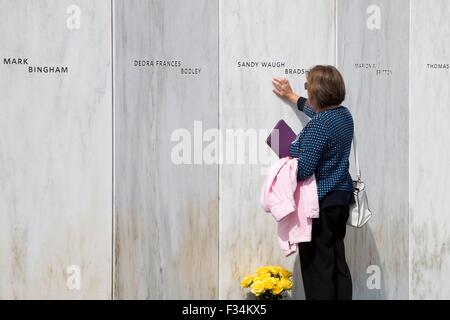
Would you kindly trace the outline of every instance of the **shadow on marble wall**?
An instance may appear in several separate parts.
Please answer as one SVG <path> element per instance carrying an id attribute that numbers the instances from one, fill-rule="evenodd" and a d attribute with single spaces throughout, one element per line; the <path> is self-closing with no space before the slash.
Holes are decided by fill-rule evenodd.
<path id="1" fill-rule="evenodd" d="M 370 275 L 366 271 L 366 269 L 358 267 L 360 264 L 358 260 L 369 261 L 373 265 L 381 266 L 381 260 L 376 243 L 371 230 L 370 227 L 364 228 L 359 230 L 355 230 L 351 227 L 347 227 L 347 233 L 346 238 L 358 238 L 358 240 L 364 241 L 366 251 L 362 252 L 358 255 L 353 255 L 346 247 L 346 253 L 347 261 L 349 265 L 353 284 L 353 300 L 382 300 L 386 299 L 385 284 L 385 280 L 382 272 L 381 271 L 380 283 L 380 289 L 369 289 L 366 283 Z M 293 268 L 293 277 L 294 281 L 297 285 L 292 291 L 292 299 L 304 300 L 305 296 L 300 266 L 300 258 L 297 253 Z"/>
<path id="2" fill-rule="evenodd" d="M 291 299 L 301 300 L 305 300 L 305 293 L 304 291 L 302 278 L 301 271 L 299 254 L 297 252 L 293 267 L 293 275 L 294 283 L 297 284 L 293 289 L 292 292 Z"/>
<path id="3" fill-rule="evenodd" d="M 350 246 L 346 245 L 346 253 L 347 261 L 349 265 L 352 277 L 353 287 L 353 298 L 356 300 L 382 300 L 386 299 L 386 294 L 384 270 L 379 250 L 373 233 L 370 224 L 361 229 L 355 229 L 352 227 L 347 227 L 346 241 L 357 246 L 358 243 L 364 244 L 363 250 L 357 250 L 357 254 L 353 254 Z M 368 284 L 369 278 L 373 273 L 373 271 L 366 268 L 370 266 L 380 266 L 379 270 L 381 274 L 374 275 L 379 277 L 379 283 L 377 283 L 377 287 L 370 289 Z M 361 264 L 362 260 L 365 264 Z"/>

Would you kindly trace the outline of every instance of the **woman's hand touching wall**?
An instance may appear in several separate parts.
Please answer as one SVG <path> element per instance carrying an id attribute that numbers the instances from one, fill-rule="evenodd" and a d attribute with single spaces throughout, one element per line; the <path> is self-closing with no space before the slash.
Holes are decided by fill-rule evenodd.
<path id="1" fill-rule="evenodd" d="M 272 82 L 274 86 L 273 92 L 283 99 L 285 99 L 294 104 L 296 104 L 299 98 L 299 96 L 293 91 L 287 78 L 283 78 L 275 77 L 277 78 L 273 78 Z"/>

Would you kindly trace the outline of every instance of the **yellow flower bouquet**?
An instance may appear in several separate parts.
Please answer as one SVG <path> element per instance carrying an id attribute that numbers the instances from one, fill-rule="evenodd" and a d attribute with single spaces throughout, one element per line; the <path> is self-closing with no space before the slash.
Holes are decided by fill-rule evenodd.
<path id="1" fill-rule="evenodd" d="M 292 279 L 291 278 L 293 273 L 279 266 L 261 266 L 256 269 L 256 274 L 254 275 L 250 274 L 244 277 L 241 281 L 241 288 L 251 288 L 251 292 L 255 295 L 257 299 L 266 300 L 278 300 L 283 298 L 283 293 L 292 289 L 293 285 Z"/>

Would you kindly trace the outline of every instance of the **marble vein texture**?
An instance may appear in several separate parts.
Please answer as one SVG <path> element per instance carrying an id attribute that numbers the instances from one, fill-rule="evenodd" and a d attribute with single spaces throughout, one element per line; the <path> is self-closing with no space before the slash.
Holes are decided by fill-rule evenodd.
<path id="1" fill-rule="evenodd" d="M 409 10 L 409 1 L 380 1 L 338 0 L 338 65 L 345 78 L 348 96 L 344 103 L 351 111 L 354 117 L 362 174 L 367 186 L 370 207 L 376 214 L 368 226 L 360 230 L 347 229 L 346 244 L 346 252 L 353 278 L 355 299 L 408 299 L 408 258 L 408 190 L 409 186 L 408 165 L 408 134 L 409 102 L 408 98 Z M 373 26 L 374 10 L 379 10 L 379 29 L 371 29 L 367 26 Z M 351 176 L 356 177 L 354 170 Z"/>
<path id="2" fill-rule="evenodd" d="M 0 29 L 2 30 L 0 76 L 0 213 L 0 299 L 107 299 L 111 298 L 112 176 L 112 136 L 111 9 L 109 0 L 46 1 L 24 0 L 11 1 L 0 0 Z M 29 73 L 27 65 L 4 64 L 4 59 L 28 58 L 28 66 L 67 66 L 69 73 Z M 67 29 L 67 8 L 75 4 L 81 11 L 81 28 L 77 30 Z M 79 288 L 76 278 L 78 273 L 80 277 Z"/>
<path id="3" fill-rule="evenodd" d="M 259 190 L 267 167 L 277 158 L 263 144 L 269 129 L 282 117 L 298 132 L 307 119 L 271 93 L 273 76 L 287 76 L 297 91 L 303 94 L 304 70 L 316 64 L 336 64 L 343 73 L 349 95 L 345 103 L 355 118 L 363 177 L 367 184 L 370 204 L 375 214 L 367 229 L 347 229 L 346 250 L 353 277 L 354 299 L 449 299 L 450 291 L 445 285 L 450 263 L 447 210 L 444 201 L 449 172 L 448 138 L 449 65 L 450 6 L 446 0 L 336 0 L 266 0 L 263 7 L 257 0 L 171 0 L 99 1 L 0 0 L 0 28 L 3 32 L 0 47 L 0 272 L 0 299 L 224 299 L 249 297 L 239 286 L 239 279 L 262 264 L 280 264 L 294 271 L 295 285 L 293 299 L 304 299 L 298 254 L 286 259 L 278 247 L 274 220 L 259 205 Z M 186 128 L 195 144 L 194 123 L 201 119 L 202 135 L 208 128 L 219 128 L 225 139 L 219 150 L 223 163 L 173 164 L 170 154 L 177 143 L 170 138 L 175 130 Z M 113 154 L 112 46 L 111 27 L 115 28 L 115 145 Z M 76 10 L 80 10 L 81 28 L 72 30 L 66 25 Z M 36 68 L 67 68 L 67 72 L 36 72 Z M 243 151 L 235 138 L 243 133 L 245 145 Z M 80 268 L 80 288 L 76 290 L 74 277 Z M 113 195 L 113 159 L 115 163 L 115 199 Z M 379 9 L 380 29 L 367 28 L 375 25 Z M 180 74 L 184 67 L 196 74 Z M 145 65 L 151 60 L 160 62 L 153 66 Z M 376 290 L 378 272 L 381 288 Z M 225 136 L 226 129 L 236 136 Z"/>
<path id="4" fill-rule="evenodd" d="M 293 293 L 293 298 L 299 299 L 304 297 L 299 265 L 298 254 L 285 258 L 277 242 L 276 223 L 269 213 L 264 212 L 259 202 L 259 191 L 264 179 L 264 171 L 277 157 L 266 147 L 264 140 L 271 129 L 281 117 L 298 133 L 307 119 L 284 102 L 272 92 L 272 78 L 278 76 L 287 77 L 298 93 L 306 94 L 301 89 L 306 78 L 301 69 L 308 69 L 316 64 L 335 64 L 335 8 L 334 1 L 317 1 L 293 0 L 264 1 L 264 5 L 259 1 L 220 0 L 219 4 L 220 22 L 220 84 L 220 130 L 231 129 L 237 134 L 239 129 L 248 135 L 243 140 L 247 146 L 241 150 L 236 144 L 226 144 L 235 152 L 234 157 L 235 161 L 228 161 L 220 166 L 220 199 L 219 260 L 220 270 L 219 277 L 220 299 L 240 299 L 246 297 L 246 291 L 239 287 L 239 281 L 244 275 L 254 272 L 257 266 L 269 264 L 279 264 L 294 271 L 296 289 Z M 296 74 L 286 74 L 285 69 L 301 70 Z M 262 62 L 270 62 L 276 67 L 263 67 Z M 224 155 L 233 158 L 232 151 L 227 149 Z M 242 163 L 237 162 L 239 154 L 243 156 Z"/>
<path id="5" fill-rule="evenodd" d="M 446 202 L 450 178 L 450 154 L 447 147 L 449 143 L 450 129 L 448 124 L 450 119 L 450 94 L 449 90 L 450 80 L 450 45 L 448 40 L 450 36 L 450 2 L 441 0 L 425 1 L 412 0 L 411 5 L 411 55 L 410 92 L 411 96 L 410 117 L 410 231 L 411 250 L 410 252 L 411 268 L 410 298 L 415 299 L 450 299 L 448 275 L 450 271 L 450 239 L 449 235 L 450 219 L 448 206 Z"/>
<path id="6" fill-rule="evenodd" d="M 201 121 L 203 132 L 218 126 L 218 2 L 209 0 L 133 1 L 115 1 L 115 40 L 116 44 L 115 141 L 116 188 L 115 205 L 115 299 L 218 299 L 218 266 L 218 163 L 176 164 L 172 161 L 171 152 L 178 142 L 171 140 L 172 134 L 180 129 L 188 130 L 193 143 L 203 136 L 194 133 L 194 121 Z M 163 62 L 150 66 L 134 67 L 134 60 L 151 61 L 179 61 L 181 66 L 163 66 Z M 181 75 L 181 68 L 202 69 L 197 75 Z M 194 161 L 194 146 L 190 159 Z"/>

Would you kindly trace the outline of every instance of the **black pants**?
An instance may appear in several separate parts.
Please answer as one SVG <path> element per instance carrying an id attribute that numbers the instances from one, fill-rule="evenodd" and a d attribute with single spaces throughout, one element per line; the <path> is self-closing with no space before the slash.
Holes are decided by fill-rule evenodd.
<path id="1" fill-rule="evenodd" d="M 306 300 L 352 300 L 352 281 L 350 273 L 345 257 L 344 239 L 346 231 L 346 224 L 349 214 L 349 206 L 335 205 L 320 210 L 318 219 L 313 219 L 311 242 L 299 243 L 300 262 Z"/>

